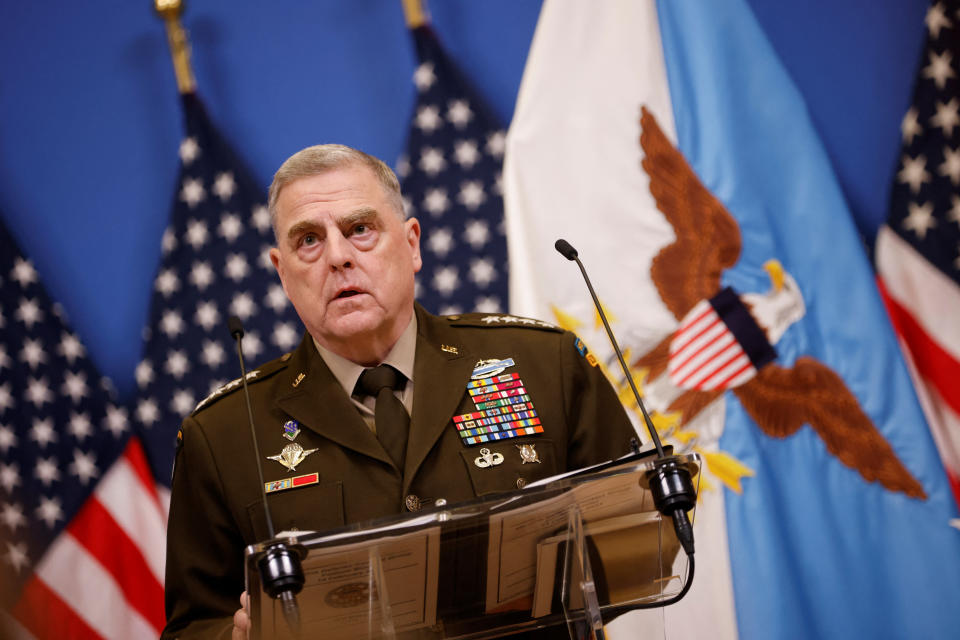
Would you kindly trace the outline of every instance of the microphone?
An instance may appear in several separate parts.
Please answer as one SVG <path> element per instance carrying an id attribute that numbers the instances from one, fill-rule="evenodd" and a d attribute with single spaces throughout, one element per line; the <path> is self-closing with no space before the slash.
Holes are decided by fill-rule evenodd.
<path id="1" fill-rule="evenodd" d="M 694 540 L 693 531 L 687 513 L 695 505 L 696 495 L 689 470 L 682 464 L 676 455 L 665 455 L 657 432 L 642 400 L 594 289 L 575 248 L 562 238 L 555 242 L 555 249 L 567 259 L 576 262 L 582 274 L 610 341 L 617 355 L 625 376 L 631 388 L 657 452 L 657 457 L 654 461 L 654 469 L 648 472 L 647 478 L 654 503 L 660 513 L 672 518 L 677 537 L 687 556 L 692 559 L 694 552 Z"/>
<path id="2" fill-rule="evenodd" d="M 280 599 L 284 618 L 296 638 L 300 636 L 300 617 L 296 596 L 301 590 L 305 582 L 299 550 L 290 547 L 282 541 L 274 539 L 275 531 L 267 499 L 258 443 L 256 436 L 251 402 L 247 382 L 247 376 L 242 348 L 242 338 L 244 334 L 242 323 L 238 317 L 232 315 L 228 320 L 228 327 L 232 337 L 235 341 L 241 370 L 241 379 L 247 410 L 259 481 L 262 495 L 268 535 L 270 542 L 257 561 L 258 570 L 264 591 L 272 598 Z"/>

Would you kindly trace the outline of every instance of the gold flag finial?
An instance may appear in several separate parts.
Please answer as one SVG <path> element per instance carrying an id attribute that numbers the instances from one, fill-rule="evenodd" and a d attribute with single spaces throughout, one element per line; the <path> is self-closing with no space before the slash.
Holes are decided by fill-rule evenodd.
<path id="1" fill-rule="evenodd" d="M 403 7 L 408 27 L 411 29 L 417 28 L 429 22 L 428 12 L 425 6 L 424 0 L 402 0 Z"/>
<path id="2" fill-rule="evenodd" d="M 186 33 L 180 21 L 180 16 L 183 10 L 183 0 L 154 0 L 154 6 L 157 13 L 165 22 L 179 93 L 184 94 L 193 93 L 195 89 L 195 80 L 190 61 L 190 48 Z"/>

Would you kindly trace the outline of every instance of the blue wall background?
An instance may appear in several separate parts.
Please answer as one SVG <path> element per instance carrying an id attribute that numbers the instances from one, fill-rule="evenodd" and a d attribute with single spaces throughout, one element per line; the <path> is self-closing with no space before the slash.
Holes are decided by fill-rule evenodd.
<path id="1" fill-rule="evenodd" d="M 180 107 L 163 25 L 153 12 L 151 0 L 89 0 L 83 3 L 3 0 L 0 4 L 0 216 L 37 267 L 53 298 L 61 303 L 101 371 L 112 378 L 123 396 L 132 393 L 151 287 L 174 192 L 182 127 Z M 214 120 L 265 188 L 281 161 L 304 145 L 341 141 L 393 162 L 403 149 L 413 98 L 414 54 L 399 0 L 226 1 L 197 0 L 189 3 L 182 21 L 190 34 L 198 91 Z M 899 122 L 908 105 L 923 41 L 926 0 L 808 0 L 799 4 L 774 0 L 749 0 L 764 30 L 804 96 L 868 246 L 884 216 L 899 143 Z M 432 1 L 432 23 L 448 52 L 504 121 L 509 123 L 540 6 L 539 0 Z"/>

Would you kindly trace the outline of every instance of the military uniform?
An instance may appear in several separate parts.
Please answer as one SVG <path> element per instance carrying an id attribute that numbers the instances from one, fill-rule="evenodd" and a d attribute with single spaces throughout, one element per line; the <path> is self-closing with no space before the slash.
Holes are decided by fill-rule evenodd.
<path id="1" fill-rule="evenodd" d="M 414 369 L 414 400 L 404 470 L 398 470 L 318 353 L 308 334 L 296 350 L 247 374 L 259 446 L 263 457 L 279 454 L 290 443 L 289 433 L 298 428 L 294 443 L 309 453 L 291 471 L 273 460 L 261 459 L 266 483 L 308 475 L 309 485 L 268 494 L 276 531 L 297 529 L 319 531 L 400 512 L 443 498 L 449 504 L 493 492 L 514 490 L 530 481 L 624 455 L 635 432 L 612 388 L 573 334 L 539 321 L 492 314 L 436 317 L 417 306 L 417 342 Z M 268 537 L 244 398 L 236 381 L 203 402 L 183 424 L 179 438 L 168 530 L 166 586 L 167 637 L 211 637 L 228 628 L 244 587 L 243 548 Z M 542 429 L 521 426 L 516 438 L 481 442 L 483 435 L 466 440 L 463 425 L 479 407 L 467 388 L 479 360 L 507 361 L 503 374 L 516 373 Z M 504 456 L 502 464 L 480 467 L 475 462 L 482 447 Z M 539 462 L 524 462 L 519 445 L 532 445 Z"/>

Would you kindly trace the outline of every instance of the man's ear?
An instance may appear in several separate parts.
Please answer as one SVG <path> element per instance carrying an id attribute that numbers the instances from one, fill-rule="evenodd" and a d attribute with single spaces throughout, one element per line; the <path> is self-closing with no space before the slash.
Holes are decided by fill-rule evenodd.
<path id="1" fill-rule="evenodd" d="M 420 250 L 420 242 L 421 230 L 419 222 L 416 218 L 410 218 L 404 222 L 406 233 L 406 238 L 411 250 L 411 254 L 415 273 L 420 271 L 422 267 L 422 260 Z"/>
<path id="2" fill-rule="evenodd" d="M 271 262 L 275 268 L 281 281 L 281 284 L 285 292 L 287 292 L 285 281 L 285 270 L 281 259 L 280 250 L 276 247 L 274 247 L 269 250 L 269 257 Z"/>

